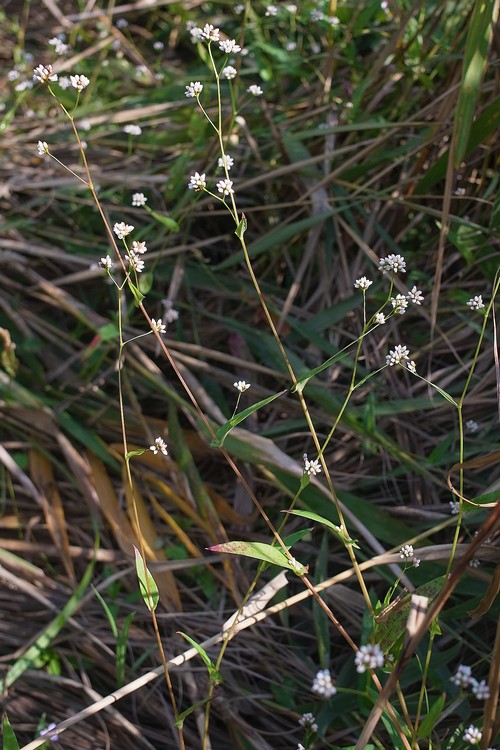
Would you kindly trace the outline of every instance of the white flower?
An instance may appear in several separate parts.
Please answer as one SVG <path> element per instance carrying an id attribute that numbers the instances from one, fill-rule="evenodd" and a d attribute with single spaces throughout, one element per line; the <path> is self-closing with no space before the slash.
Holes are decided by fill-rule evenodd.
<path id="1" fill-rule="evenodd" d="M 400 315 L 404 314 L 408 305 L 408 301 L 406 297 L 402 294 L 398 294 L 395 298 L 391 298 L 391 303 L 396 313 L 400 314 Z"/>
<path id="2" fill-rule="evenodd" d="M 120 29 L 125 28 L 128 26 L 128 23 L 127 19 L 123 18 L 119 18 L 116 22 L 116 27 Z"/>
<path id="3" fill-rule="evenodd" d="M 382 667 L 384 664 L 384 655 L 379 644 L 375 643 L 376 644 L 369 644 L 361 646 L 355 657 L 356 672 L 363 673 L 368 669 L 374 669 Z"/>
<path id="4" fill-rule="evenodd" d="M 240 393 L 242 393 L 249 389 L 251 386 L 251 384 L 247 383 L 244 381 L 238 381 L 232 384 Z"/>
<path id="5" fill-rule="evenodd" d="M 329 669 L 318 670 L 311 687 L 312 692 L 317 694 L 322 697 L 328 698 L 336 694 L 337 690 L 332 681 L 331 674 Z"/>
<path id="6" fill-rule="evenodd" d="M 417 568 L 420 566 L 421 561 L 420 559 L 415 557 L 413 560 L 413 565 L 416 569 Z"/>
<path id="7" fill-rule="evenodd" d="M 49 150 L 47 142 L 39 140 L 37 144 L 37 150 L 39 155 L 43 155 L 49 153 Z"/>
<path id="8" fill-rule="evenodd" d="M 298 722 L 300 726 L 305 728 L 309 728 L 315 733 L 319 730 L 314 716 L 311 712 L 307 712 L 302 715 Z"/>
<path id="9" fill-rule="evenodd" d="M 162 41 L 158 40 L 153 43 L 153 47 L 155 51 L 160 51 L 164 49 L 164 44 Z"/>
<path id="10" fill-rule="evenodd" d="M 147 201 L 147 199 L 143 193 L 134 193 L 132 196 L 132 206 L 135 206 L 139 207 L 144 206 Z"/>
<path id="11" fill-rule="evenodd" d="M 33 87 L 33 82 L 31 81 L 25 80 L 20 82 L 14 87 L 16 92 L 20 92 L 24 91 Z"/>
<path id="12" fill-rule="evenodd" d="M 273 5 L 270 5 L 266 7 L 265 16 L 275 16 L 278 14 L 278 10 L 277 6 Z"/>
<path id="13" fill-rule="evenodd" d="M 457 668 L 456 672 L 450 679 L 451 682 L 458 687 L 463 688 L 467 688 L 471 684 L 472 680 L 472 669 L 469 665 L 460 664 Z"/>
<path id="14" fill-rule="evenodd" d="M 224 168 L 224 167 L 229 171 L 234 164 L 234 160 L 229 154 L 225 154 L 224 156 L 219 158 L 218 161 L 218 165 L 220 168 Z"/>
<path id="15" fill-rule="evenodd" d="M 59 86 L 64 90 L 68 88 L 71 84 L 71 82 L 69 76 L 61 76 L 58 81 Z"/>
<path id="16" fill-rule="evenodd" d="M 42 729 L 39 733 L 39 737 L 43 737 L 47 735 L 53 731 L 56 727 L 57 725 L 53 722 L 52 722 L 44 729 Z M 50 738 L 50 742 L 55 743 L 59 740 L 59 736 L 56 732 L 56 734 L 53 734 Z"/>
<path id="17" fill-rule="evenodd" d="M 284 6 L 284 7 L 290 14 L 294 14 L 297 13 L 297 5 L 294 3 L 289 3 Z"/>
<path id="18" fill-rule="evenodd" d="M 304 746 L 299 742 L 297 746 L 297 750 L 305 750 Z"/>
<path id="19" fill-rule="evenodd" d="M 245 4 L 243 3 L 239 3 L 241 4 L 237 4 L 234 8 L 234 13 L 238 15 L 242 14 L 245 10 Z"/>
<path id="20" fill-rule="evenodd" d="M 216 186 L 219 193 L 221 193 L 225 196 L 234 194 L 234 191 L 232 187 L 233 181 L 226 179 L 218 181 Z"/>
<path id="21" fill-rule="evenodd" d="M 12 82 L 18 79 L 20 75 L 19 71 L 15 69 L 13 69 L 8 72 L 7 76 L 8 80 Z"/>
<path id="22" fill-rule="evenodd" d="M 236 53 L 241 51 L 241 47 L 236 43 L 236 40 L 232 39 L 227 39 L 219 42 L 219 48 L 220 50 L 227 54 Z"/>
<path id="23" fill-rule="evenodd" d="M 293 41 L 288 41 L 285 46 L 286 50 L 290 52 L 291 52 L 297 49 L 297 43 Z"/>
<path id="24" fill-rule="evenodd" d="M 384 274 L 391 273 L 406 272 L 406 264 L 405 260 L 402 255 L 396 254 L 391 254 L 386 257 L 379 260 L 379 269 Z"/>
<path id="25" fill-rule="evenodd" d="M 409 351 L 407 347 L 403 345 L 398 345 L 392 350 L 390 350 L 388 355 L 386 355 L 386 365 L 393 366 L 399 364 L 404 364 L 408 362 L 409 358 Z"/>
<path id="26" fill-rule="evenodd" d="M 480 682 L 473 678 L 471 681 L 471 690 L 475 697 L 479 700 L 487 700 L 490 696 L 490 692 L 489 687 L 484 679 L 480 681 Z"/>
<path id="27" fill-rule="evenodd" d="M 482 299 L 482 295 L 477 295 L 469 300 L 467 303 L 470 309 L 475 310 L 483 309 L 485 306 Z"/>
<path id="28" fill-rule="evenodd" d="M 473 725 L 470 725 L 466 731 L 465 731 L 462 739 L 470 744 L 474 745 L 478 745 L 480 743 L 482 736 L 481 730 Z"/>
<path id="29" fill-rule="evenodd" d="M 53 69 L 51 65 L 44 66 L 40 64 L 34 69 L 33 76 L 33 80 L 43 84 L 52 81 L 58 81 L 58 75 L 53 73 Z"/>
<path id="30" fill-rule="evenodd" d="M 136 136 L 141 135 L 143 129 L 139 126 L 134 124 L 128 124 L 123 127 L 123 132 L 124 132 L 129 135 L 134 135 Z"/>
<path id="31" fill-rule="evenodd" d="M 132 225 L 125 224 L 123 221 L 119 223 L 115 223 L 113 230 L 120 240 L 122 239 L 132 232 L 134 228 Z"/>
<path id="32" fill-rule="evenodd" d="M 452 501 L 454 500 L 450 501 L 449 500 L 450 512 L 453 515 L 457 515 L 459 512 L 460 505 L 459 501 Z"/>
<path id="33" fill-rule="evenodd" d="M 479 427 L 478 422 L 472 419 L 470 419 L 466 421 L 465 426 L 467 432 L 470 433 L 474 433 L 478 431 Z"/>
<path id="34" fill-rule="evenodd" d="M 199 191 L 207 187 L 206 186 L 205 173 L 200 175 L 197 171 L 192 175 L 190 177 L 190 181 L 187 188 Z"/>
<path id="35" fill-rule="evenodd" d="M 201 94 L 203 90 L 203 85 L 200 81 L 195 81 L 186 86 L 185 95 L 187 98 L 193 97 L 197 98 Z"/>
<path id="36" fill-rule="evenodd" d="M 413 556 L 414 552 L 413 547 L 412 545 L 405 545 L 401 548 L 400 552 L 400 556 L 402 560 L 407 559 Z"/>
<path id="37" fill-rule="evenodd" d="M 89 85 L 90 81 L 85 75 L 70 75 L 71 85 L 80 92 Z"/>
<path id="38" fill-rule="evenodd" d="M 309 461 L 306 452 L 303 456 L 304 464 L 304 472 L 310 476 L 315 476 L 321 472 L 321 464 L 318 459 L 314 459 L 311 461 Z"/>
<path id="39" fill-rule="evenodd" d="M 209 41 L 219 41 L 220 35 L 220 29 L 216 28 L 211 24 L 206 24 L 201 31 L 200 37 L 208 40 Z"/>
<path id="40" fill-rule="evenodd" d="M 144 242 L 133 241 L 132 244 L 131 248 L 131 252 L 137 255 L 141 255 L 147 252 L 147 247 L 145 242 L 143 241 Z"/>
<path id="41" fill-rule="evenodd" d="M 416 374 L 416 363 L 412 360 L 408 362 L 407 362 L 406 366 L 409 371 L 413 374 Z"/>
<path id="42" fill-rule="evenodd" d="M 226 66 L 222 71 L 221 75 L 227 79 L 230 80 L 235 78 L 237 74 L 237 69 L 232 66 Z"/>
<path id="43" fill-rule="evenodd" d="M 311 13 L 311 19 L 312 21 L 316 21 L 323 20 L 325 16 L 323 12 L 318 10 L 312 10 Z"/>
<path id="44" fill-rule="evenodd" d="M 135 271 L 136 273 L 140 273 L 144 270 L 145 264 L 141 257 L 130 251 L 128 258 L 130 265 Z"/>
<path id="45" fill-rule="evenodd" d="M 359 289 L 365 291 L 371 286 L 373 282 L 371 280 L 367 279 L 368 278 L 364 276 L 357 279 L 354 284 L 354 288 Z"/>
<path id="46" fill-rule="evenodd" d="M 260 86 L 253 84 L 247 88 L 247 92 L 254 96 L 260 96 L 264 93 Z"/>
<path id="47" fill-rule="evenodd" d="M 168 324 L 178 320 L 179 316 L 179 312 L 173 308 L 173 302 L 169 299 L 162 299 L 161 303 L 165 309 L 164 316 Z"/>
<path id="48" fill-rule="evenodd" d="M 474 568 L 480 567 L 481 563 L 479 559 L 476 558 L 472 558 L 469 563 L 469 567 Z"/>
<path id="49" fill-rule="evenodd" d="M 421 291 L 416 288 L 418 287 L 415 286 L 408 292 L 407 299 L 416 305 L 420 305 L 424 298 Z"/>
<path id="50" fill-rule="evenodd" d="M 333 26 L 335 26 L 339 24 L 340 22 L 339 18 L 337 16 L 333 15 L 334 16 L 330 16 L 326 17 L 326 20 Z"/>
<path id="51" fill-rule="evenodd" d="M 166 332 L 166 325 L 162 323 L 162 319 L 155 320 L 153 317 L 151 320 L 152 328 L 152 330 L 161 334 Z"/>
<path id="52" fill-rule="evenodd" d="M 108 255 L 106 256 L 101 258 L 99 264 L 100 266 L 106 270 L 111 270 L 112 266 L 112 261 L 111 257 Z"/>
<path id="53" fill-rule="evenodd" d="M 382 313 L 380 312 L 375 315 L 375 322 L 380 325 L 381 325 L 385 324 L 386 320 L 385 315 Z"/>

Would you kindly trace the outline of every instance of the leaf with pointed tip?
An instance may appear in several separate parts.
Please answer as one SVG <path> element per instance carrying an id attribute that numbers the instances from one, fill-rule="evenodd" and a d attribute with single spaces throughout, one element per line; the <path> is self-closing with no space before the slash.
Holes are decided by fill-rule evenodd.
<path id="1" fill-rule="evenodd" d="M 210 551 L 241 555 L 253 558 L 291 570 L 299 575 L 305 575 L 307 572 L 307 567 L 296 561 L 290 560 L 283 552 L 280 548 L 265 543 L 242 541 L 233 541 L 212 546 L 208 548 Z"/>
<path id="2" fill-rule="evenodd" d="M 158 605 L 159 597 L 158 588 L 152 575 L 148 569 L 142 556 L 139 550 L 134 546 L 136 569 L 141 595 L 145 604 L 150 611 L 154 611 Z"/>
<path id="3" fill-rule="evenodd" d="M 221 447 L 230 431 L 252 414 L 286 393 L 288 390 L 283 390 L 256 403 L 234 416 L 223 425 L 216 431 L 217 438 L 211 441 L 211 447 Z"/>

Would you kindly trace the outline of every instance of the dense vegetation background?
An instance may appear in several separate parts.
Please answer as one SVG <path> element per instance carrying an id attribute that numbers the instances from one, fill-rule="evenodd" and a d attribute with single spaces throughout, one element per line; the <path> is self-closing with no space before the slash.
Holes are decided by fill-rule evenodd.
<path id="1" fill-rule="evenodd" d="M 406 259 L 406 274 L 393 277 L 395 295 L 417 286 L 425 296 L 423 304 L 391 317 L 345 357 L 339 357 L 309 381 L 304 393 L 320 444 L 339 421 L 323 455 L 359 551 L 369 598 L 382 600 L 399 575 L 409 588 L 444 580 L 453 541 L 465 546 L 490 515 L 499 485 L 497 376 L 493 298 L 498 282 L 498 38 L 492 34 L 497 8 L 493 2 L 409 0 L 276 3 L 276 15 L 265 2 L 65 2 L 3 2 L 0 30 L 1 79 L 0 472 L 2 491 L 0 523 L 0 674 L 6 711 L 21 746 L 52 722 L 59 723 L 161 663 L 151 617 L 139 593 L 131 546 L 141 540 L 161 595 L 156 617 L 167 660 L 188 648 L 180 630 L 199 642 L 217 633 L 241 602 L 257 570 L 256 560 L 207 552 L 208 547 L 229 540 L 273 541 L 252 494 L 276 527 L 298 490 L 304 455 L 317 458 L 311 432 L 257 295 L 230 214 L 220 201 L 187 188 L 192 173 L 216 175 L 219 143 L 213 129 L 185 86 L 203 81 L 201 103 L 217 119 L 217 95 L 205 45 L 194 42 L 188 27 L 213 24 L 245 49 L 228 61 L 239 69 L 234 82 L 222 81 L 221 115 L 239 212 L 245 212 L 248 256 L 283 346 L 297 376 L 323 364 L 362 334 L 365 296 L 353 284 L 364 275 L 374 282 L 365 295 L 368 318 L 386 301 L 391 281 L 377 271 L 380 258 L 397 253 Z M 206 730 L 203 707 L 185 718 L 185 746 L 218 749 L 353 748 L 376 694 L 354 665 L 352 650 L 312 597 L 301 599 L 237 635 L 226 648 Z M 421 747 L 462 749 L 464 728 L 494 720 L 495 708 L 467 696 L 449 680 L 460 663 L 471 664 L 480 680 L 500 658 L 494 646 L 498 607 L 470 618 L 488 588 L 498 556 L 490 535 L 443 610 L 427 671 Z M 179 741 L 162 675 L 109 708 L 71 726 L 58 740 L 62 748 L 172 748 Z M 350 570 L 321 594 L 356 645 L 368 641 L 372 624 L 343 540 L 322 524 L 291 516 L 283 534 L 299 533 L 292 550 L 315 584 Z M 119 293 L 97 263 L 113 251 L 103 220 L 134 225 L 134 240 L 148 242 L 147 264 L 140 283 L 149 317 L 170 319 L 163 339 L 177 368 L 164 355 L 150 329 L 127 286 Z M 85 177 L 80 147 L 69 120 L 46 86 L 33 85 L 33 67 L 51 63 L 60 77 L 82 73 L 91 81 L 79 99 L 74 118 L 103 214 L 79 177 Z M 223 443 L 241 476 L 209 441 L 194 402 L 215 428 L 233 415 L 239 379 L 251 383 L 238 405 L 239 411 L 282 390 L 283 395 L 252 414 Z M 204 700 L 209 692 L 208 673 L 199 656 L 171 675 L 179 711 Z M 297 507 L 339 523 L 324 472 L 302 490 Z M 415 715 L 428 641 L 404 675 L 398 713 Z M 145 449 L 160 435 L 168 442 L 168 458 L 148 451 L 134 457 L 127 477 L 118 386 L 119 326 L 126 340 L 121 365 L 121 400 L 129 451 Z M 421 378 L 384 362 L 395 344 L 407 345 Z M 462 433 L 464 462 L 463 496 L 488 506 L 450 513 L 458 482 Z M 330 668 L 339 692 L 327 701 L 310 690 L 320 668 Z M 404 747 L 386 721 L 372 734 L 372 748 Z M 397 550 L 412 543 L 422 564 L 403 571 Z M 305 591 L 302 581 L 291 573 L 276 602 Z M 53 83 L 57 98 L 71 113 L 77 92 Z M 358 381 L 383 368 L 356 389 L 344 411 L 355 362 Z M 311 710 L 319 731 L 307 734 L 297 721 Z M 460 413 L 428 381 L 464 403 Z M 466 302 L 479 294 L 486 307 L 472 311 Z M 132 206 L 132 194 L 145 194 L 147 206 Z M 36 150 L 45 141 L 55 159 Z M 258 586 L 278 572 L 271 566 Z"/>

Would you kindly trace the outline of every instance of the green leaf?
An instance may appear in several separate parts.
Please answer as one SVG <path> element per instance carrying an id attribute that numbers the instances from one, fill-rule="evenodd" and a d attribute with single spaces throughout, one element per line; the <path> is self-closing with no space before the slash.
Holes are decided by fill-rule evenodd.
<path id="1" fill-rule="evenodd" d="M 186 718 L 197 709 L 202 707 L 211 699 L 208 697 L 198 702 L 182 712 L 176 716 L 175 725 L 178 728 L 182 728 Z"/>
<path id="2" fill-rule="evenodd" d="M 3 715 L 3 744 L 2 746 L 3 750 L 20 750 L 20 747 L 18 743 L 17 739 L 8 719 L 7 715 Z"/>
<path id="3" fill-rule="evenodd" d="M 418 729 L 417 735 L 421 739 L 425 739 L 429 737 L 438 720 L 441 716 L 446 700 L 446 695 L 442 693 L 434 702 L 431 706 L 428 713 L 424 718 Z"/>
<path id="4" fill-rule="evenodd" d="M 209 674 L 211 684 L 217 685 L 222 684 L 223 680 L 222 676 L 215 667 L 215 666 L 203 647 L 188 635 L 181 631 L 178 631 L 180 635 L 186 639 L 196 650 L 202 659 L 206 667 Z"/>
<path id="5" fill-rule="evenodd" d="M 148 569 L 142 556 L 139 550 L 134 546 L 136 569 L 141 595 L 146 606 L 150 611 L 154 611 L 158 605 L 159 597 L 159 593 L 154 578 Z"/>
<path id="6" fill-rule="evenodd" d="M 212 546 L 208 548 L 210 551 L 241 555 L 253 558 L 291 570 L 299 575 L 305 575 L 308 571 L 307 567 L 297 562 L 292 562 L 283 552 L 280 548 L 265 543 L 241 541 L 235 541 Z"/>
<path id="7" fill-rule="evenodd" d="M 130 626 L 135 615 L 135 612 L 130 612 L 126 617 L 116 643 L 116 679 L 118 687 L 124 686 L 125 681 L 125 670 L 127 650 L 128 634 Z"/>
<path id="8" fill-rule="evenodd" d="M 174 232 L 179 232 L 180 228 L 179 224 L 170 216 L 165 216 L 147 207 L 147 210 L 150 216 L 151 216 L 157 221 L 167 227 L 169 231 Z"/>
<path id="9" fill-rule="evenodd" d="M 239 223 L 235 232 L 236 235 L 241 241 L 247 228 L 247 222 L 246 218 L 244 214 L 242 214 L 242 218 Z"/>
<path id="10" fill-rule="evenodd" d="M 144 300 L 145 296 L 141 292 L 132 282 L 129 277 L 128 282 L 128 286 L 134 297 L 136 306 L 140 306 L 141 302 Z"/>
<path id="11" fill-rule="evenodd" d="M 151 272 L 142 273 L 139 279 L 139 287 L 140 293 L 144 295 L 144 296 L 148 294 L 151 289 L 153 285 L 154 278 L 154 274 Z"/>
<path id="12" fill-rule="evenodd" d="M 111 610 L 101 594 L 92 584 L 91 586 L 92 590 L 102 606 L 110 624 L 113 635 L 115 639 L 118 637 L 118 629 L 116 623 L 115 618 Z"/>
<path id="13" fill-rule="evenodd" d="M 359 550 L 359 546 L 356 541 L 349 537 L 346 531 L 342 526 L 338 526 L 322 516 L 314 512 L 302 510 L 292 510 L 285 512 L 295 515 L 314 521 L 326 526 L 332 530 L 345 545 L 353 546 Z"/>
<path id="14" fill-rule="evenodd" d="M 125 455 L 125 459 L 127 463 L 129 462 L 132 457 L 141 455 L 146 452 L 147 449 L 138 449 L 130 451 Z"/>
<path id="15" fill-rule="evenodd" d="M 286 389 L 270 396 L 256 403 L 234 416 L 216 431 L 217 439 L 212 440 L 211 445 L 213 447 L 220 447 L 222 446 L 227 435 L 233 428 L 242 422 L 249 416 L 261 408 L 265 406 L 286 393 L 288 389 Z"/>

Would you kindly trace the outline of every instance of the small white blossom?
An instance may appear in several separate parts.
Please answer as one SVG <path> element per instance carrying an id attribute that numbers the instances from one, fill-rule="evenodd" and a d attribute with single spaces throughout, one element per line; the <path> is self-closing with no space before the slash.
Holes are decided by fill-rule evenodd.
<path id="1" fill-rule="evenodd" d="M 400 314 L 400 315 L 404 314 L 408 305 L 408 300 L 403 294 L 399 294 L 395 297 L 391 298 L 391 303 L 396 313 Z"/>
<path id="2" fill-rule="evenodd" d="M 407 347 L 403 345 L 398 345 L 392 350 L 390 350 L 388 355 L 386 355 L 386 365 L 393 366 L 399 364 L 403 365 L 407 363 L 409 359 L 409 351 Z"/>
<path id="3" fill-rule="evenodd" d="M 19 79 L 20 74 L 19 70 L 13 69 L 8 72 L 7 76 L 8 80 L 12 82 Z"/>
<path id="4" fill-rule="evenodd" d="M 487 700 L 490 696 L 490 692 L 489 687 L 484 679 L 478 682 L 474 677 L 471 681 L 471 690 L 475 697 L 479 700 Z"/>
<path id="5" fill-rule="evenodd" d="M 238 15 L 241 15 L 245 10 L 245 4 L 243 3 L 238 3 L 234 8 L 234 13 Z"/>
<path id="6" fill-rule="evenodd" d="M 251 386 L 251 384 L 247 383 L 244 381 L 238 381 L 232 384 L 240 393 L 242 393 L 249 389 Z"/>
<path id="7" fill-rule="evenodd" d="M 116 22 L 116 27 L 120 29 L 125 28 L 128 26 L 128 23 L 127 19 L 123 18 L 119 18 Z"/>
<path id="8" fill-rule="evenodd" d="M 111 270 L 113 264 L 112 261 L 111 257 L 109 255 L 105 255 L 107 256 L 101 258 L 99 262 L 99 265 L 106 270 Z"/>
<path id="9" fill-rule="evenodd" d="M 35 68 L 33 74 L 33 80 L 43 84 L 49 82 L 54 82 L 58 80 L 57 74 L 54 74 L 52 66 L 50 64 L 46 66 L 40 64 L 40 65 Z"/>
<path id="10" fill-rule="evenodd" d="M 413 565 L 416 569 L 417 568 L 420 566 L 421 562 L 422 561 L 418 558 L 414 557 L 413 561 Z"/>
<path id="11" fill-rule="evenodd" d="M 205 188 L 206 188 L 206 183 L 205 174 L 200 174 L 196 172 L 190 176 L 190 181 L 188 185 L 188 188 L 193 190 L 197 192 Z"/>
<path id="12" fill-rule="evenodd" d="M 119 223 L 115 223 L 113 230 L 120 240 L 128 235 L 134 230 L 134 226 L 126 224 L 123 221 Z"/>
<path id="13" fill-rule="evenodd" d="M 479 559 L 476 558 L 472 558 L 469 563 L 469 567 L 474 568 L 480 567 L 481 563 Z"/>
<path id="14" fill-rule="evenodd" d="M 247 88 L 247 92 L 256 97 L 262 95 L 263 91 L 260 86 L 253 84 Z"/>
<path id="15" fill-rule="evenodd" d="M 413 547 L 412 545 L 405 545 L 401 548 L 400 553 L 400 558 L 404 560 L 413 557 L 414 552 Z"/>
<path id="16" fill-rule="evenodd" d="M 327 22 L 331 24 L 333 26 L 337 26 L 340 22 L 339 18 L 337 16 L 333 15 L 334 16 L 330 16 L 326 17 Z"/>
<path id="17" fill-rule="evenodd" d="M 291 14 L 296 14 L 298 9 L 296 4 L 294 3 L 287 3 L 289 4 L 285 4 L 284 8 Z"/>
<path id="18" fill-rule="evenodd" d="M 266 7 L 265 16 L 276 16 L 278 13 L 278 9 L 276 5 L 270 5 Z"/>
<path id="19" fill-rule="evenodd" d="M 361 646 L 355 657 L 356 672 L 363 673 L 368 669 L 374 669 L 382 667 L 384 664 L 384 655 L 379 644 L 375 643 L 376 644 L 369 644 Z"/>
<path id="20" fill-rule="evenodd" d="M 473 725 L 470 725 L 464 733 L 463 738 L 464 741 L 472 745 L 478 745 L 482 738 L 482 734 L 481 730 Z"/>
<path id="21" fill-rule="evenodd" d="M 147 201 L 147 200 L 146 196 L 142 193 L 134 193 L 132 196 L 132 206 L 141 207 L 145 205 Z"/>
<path id="22" fill-rule="evenodd" d="M 219 49 L 223 52 L 227 54 L 236 53 L 241 51 L 241 47 L 236 43 L 236 40 L 232 39 L 227 39 L 219 42 Z"/>
<path id="23" fill-rule="evenodd" d="M 90 81 L 85 75 L 70 75 L 70 81 L 72 86 L 79 92 L 80 92 L 89 85 Z"/>
<path id="24" fill-rule="evenodd" d="M 312 10 L 311 13 L 311 20 L 313 21 L 317 21 L 324 20 L 325 15 L 322 11 L 316 10 Z"/>
<path id="25" fill-rule="evenodd" d="M 408 362 L 407 362 L 406 366 L 409 371 L 413 374 L 416 374 L 416 363 L 412 360 Z"/>
<path id="26" fill-rule="evenodd" d="M 375 321 L 378 325 L 382 325 L 385 324 L 386 320 L 384 313 L 383 313 L 380 312 L 375 315 Z"/>
<path id="27" fill-rule="evenodd" d="M 386 257 L 379 260 L 379 269 L 384 274 L 391 273 L 406 272 L 406 264 L 405 260 L 402 255 L 396 254 L 391 254 Z"/>
<path id="28" fill-rule="evenodd" d="M 219 193 L 221 193 L 225 196 L 234 194 L 234 191 L 232 187 L 233 181 L 226 179 L 218 181 L 216 186 Z"/>
<path id="29" fill-rule="evenodd" d="M 357 279 L 354 284 L 354 288 L 359 289 L 366 291 L 372 284 L 374 282 L 368 279 L 364 276 Z"/>
<path id="30" fill-rule="evenodd" d="M 478 431 L 479 427 L 478 422 L 472 419 L 470 419 L 466 421 L 465 426 L 467 432 L 470 433 L 474 433 Z"/>
<path id="31" fill-rule="evenodd" d="M 140 242 L 136 241 L 133 241 L 132 244 L 131 248 L 131 252 L 137 255 L 141 255 L 147 252 L 147 247 L 145 242 L 144 241 Z"/>
<path id="32" fill-rule="evenodd" d="M 309 460 L 306 453 L 303 455 L 304 465 L 304 473 L 310 476 L 315 476 L 320 473 L 322 469 L 320 461 L 317 459 Z"/>
<path id="33" fill-rule="evenodd" d="M 200 81 L 191 82 L 191 83 L 185 87 L 185 96 L 189 98 L 193 97 L 197 98 L 203 91 L 203 85 Z"/>
<path id="34" fill-rule="evenodd" d="M 235 78 L 237 74 L 237 69 L 230 65 L 223 68 L 221 75 L 227 79 L 230 80 Z"/>
<path id="35" fill-rule="evenodd" d="M 324 698 L 329 698 L 336 694 L 337 690 L 332 680 L 330 670 L 328 669 L 324 669 L 318 671 L 312 684 L 311 691 Z"/>
<path id="36" fill-rule="evenodd" d="M 209 41 L 219 41 L 220 35 L 220 29 L 216 28 L 211 24 L 206 24 L 201 31 L 201 38 L 207 39 Z"/>
<path id="37" fill-rule="evenodd" d="M 460 505 L 459 501 L 457 501 L 451 500 L 450 502 L 449 500 L 450 511 L 451 515 L 457 515 L 459 512 Z"/>
<path id="38" fill-rule="evenodd" d="M 156 51 L 160 51 L 164 49 L 164 44 L 162 41 L 158 40 L 153 43 L 153 49 Z"/>
<path id="39" fill-rule="evenodd" d="M 319 729 L 314 716 L 311 712 L 308 712 L 303 714 L 298 723 L 302 727 L 308 729 L 310 728 L 312 732 L 316 733 Z"/>
<path id="40" fill-rule="evenodd" d="M 173 302 L 169 299 L 163 299 L 161 302 L 164 308 L 164 317 L 168 325 L 169 324 L 179 319 L 179 312 L 173 308 Z"/>
<path id="41" fill-rule="evenodd" d="M 69 76 L 61 76 L 58 81 L 59 86 L 64 90 L 70 87 L 71 83 L 70 78 Z"/>
<path id="42" fill-rule="evenodd" d="M 234 164 L 234 160 L 229 154 L 225 154 L 224 156 L 219 158 L 218 160 L 218 164 L 219 168 L 225 168 L 229 171 Z"/>
<path id="43" fill-rule="evenodd" d="M 162 323 L 162 319 L 155 320 L 153 317 L 151 320 L 152 330 L 161 334 L 166 332 L 166 325 Z"/>
<path id="44" fill-rule="evenodd" d="M 299 742 L 297 746 L 297 750 L 305 750 L 304 746 Z"/>
<path id="45" fill-rule="evenodd" d="M 468 300 L 467 305 L 470 309 L 475 310 L 483 309 L 485 306 L 482 299 L 482 295 L 478 295 Z"/>
<path id="46" fill-rule="evenodd" d="M 130 251 L 128 258 L 130 265 L 135 271 L 136 273 L 140 273 L 144 270 L 145 264 L 141 257 Z"/>
<path id="47" fill-rule="evenodd" d="M 464 664 L 460 664 L 457 668 L 456 672 L 450 679 L 451 682 L 458 687 L 463 688 L 467 688 L 471 684 L 472 680 L 472 668 L 469 666 Z"/>
<path id="48" fill-rule="evenodd" d="M 288 41 L 285 46 L 285 49 L 290 52 L 295 51 L 297 48 L 297 43 L 293 41 Z"/>
<path id="49" fill-rule="evenodd" d="M 33 87 L 33 82 L 31 81 L 25 80 L 20 82 L 14 87 L 16 92 L 20 92 L 24 91 Z"/>
<path id="50" fill-rule="evenodd" d="M 424 299 L 422 292 L 418 290 L 416 286 L 412 286 L 414 287 L 408 292 L 407 299 L 411 302 L 416 305 L 420 305 Z"/>
<path id="51" fill-rule="evenodd" d="M 47 142 L 39 140 L 37 144 L 37 151 L 39 155 L 43 155 L 49 153 L 49 148 Z"/>
<path id="52" fill-rule="evenodd" d="M 133 135 L 136 136 L 141 135 L 143 129 L 139 126 L 134 124 L 128 124 L 123 127 L 123 132 L 124 132 L 129 135 Z"/>

